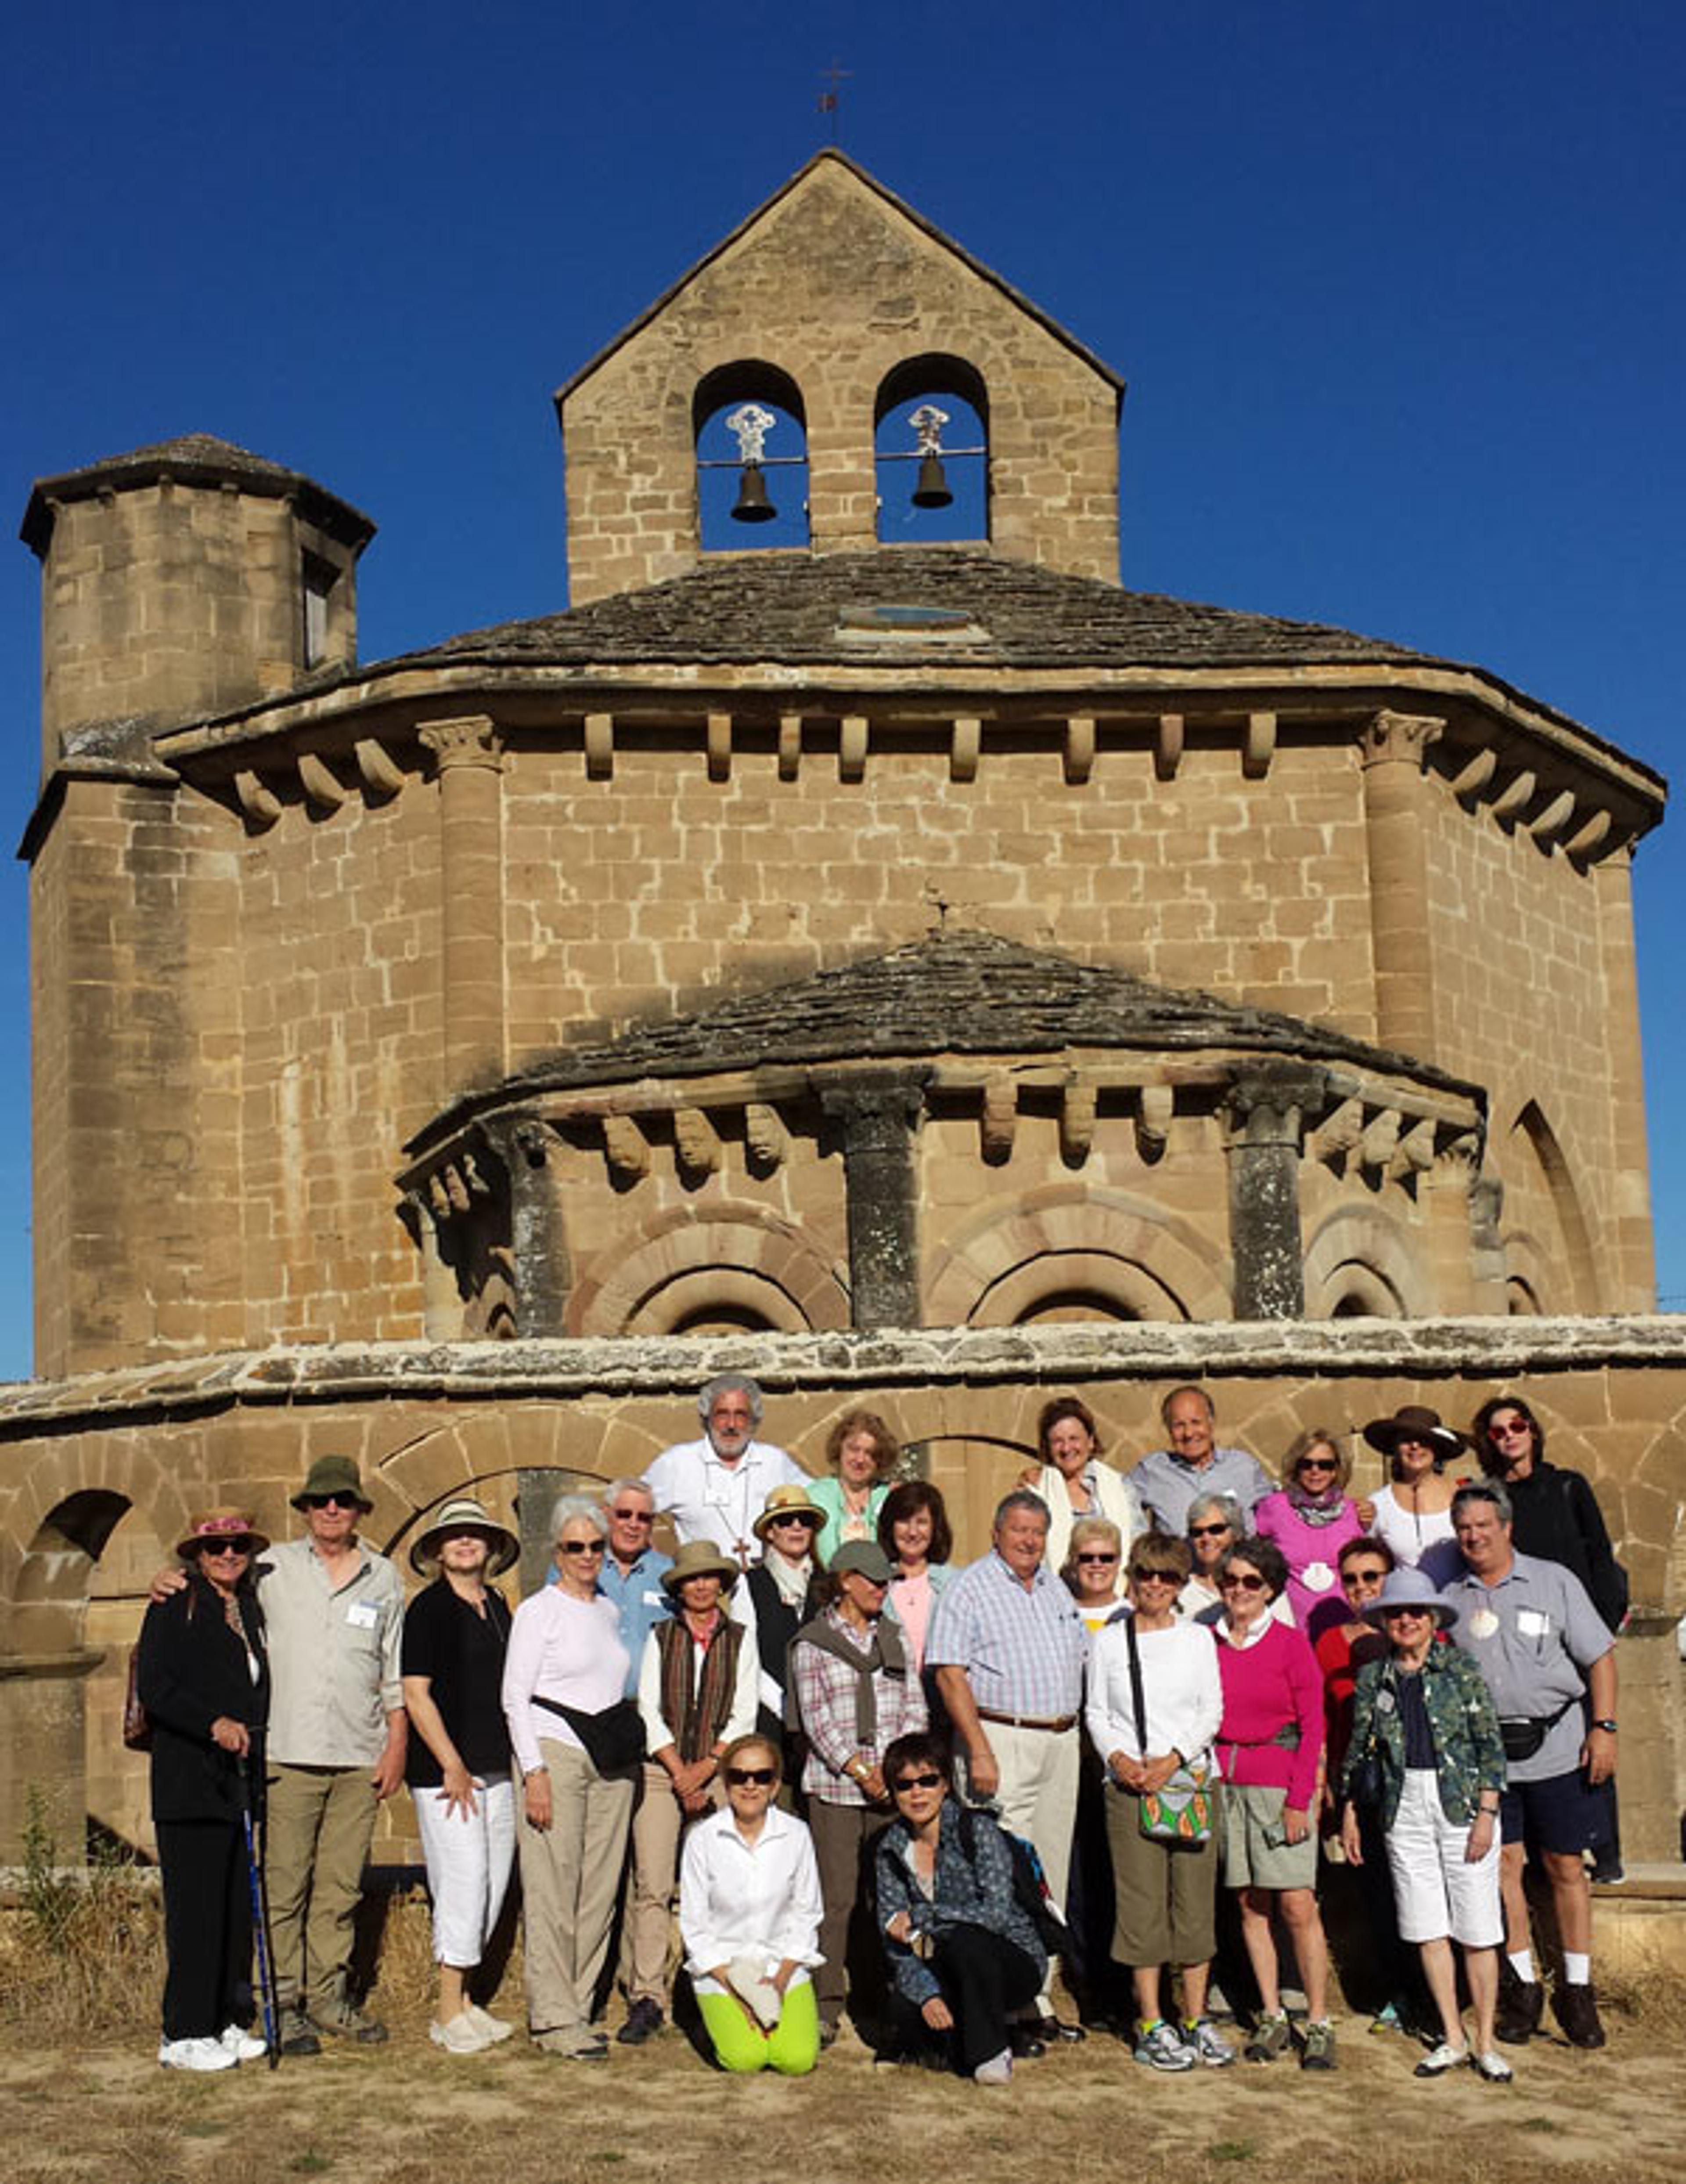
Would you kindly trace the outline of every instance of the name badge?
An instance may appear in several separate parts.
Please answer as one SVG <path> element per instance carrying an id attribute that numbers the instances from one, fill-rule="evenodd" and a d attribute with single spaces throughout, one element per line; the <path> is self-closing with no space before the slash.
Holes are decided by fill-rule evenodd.
<path id="1" fill-rule="evenodd" d="M 659 1590 L 645 1590 L 642 1596 L 642 1604 L 648 1607 L 661 1607 L 665 1605 L 665 1595 Z"/>
<path id="2" fill-rule="evenodd" d="M 346 1618 L 348 1626 L 361 1630 L 378 1630 L 381 1619 L 381 1610 L 377 1604 L 366 1602 L 354 1602 L 348 1607 Z"/>
<path id="3" fill-rule="evenodd" d="M 1544 1612 L 1533 1609 L 1521 1609 L 1516 1615 L 1516 1627 L 1519 1635 L 1541 1640 L 1550 1635 L 1552 1626 L 1551 1618 Z"/>
<path id="4" fill-rule="evenodd" d="M 1397 1702 L 1392 1691 L 1384 1686 L 1377 1691 L 1375 1700 L 1375 1710 L 1379 1713 L 1389 1713 L 1395 1710 Z"/>

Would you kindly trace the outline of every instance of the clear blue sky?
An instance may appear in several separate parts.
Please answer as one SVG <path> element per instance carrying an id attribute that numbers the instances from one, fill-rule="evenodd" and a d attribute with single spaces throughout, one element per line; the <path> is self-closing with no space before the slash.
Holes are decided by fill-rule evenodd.
<path id="1" fill-rule="evenodd" d="M 594 7 L 300 0 L 284 10 L 92 0 L 76 9 L 11 8 L 0 42 L 8 109 L 0 147 L 8 216 L 0 240 L 0 479 L 17 521 L 33 478 L 189 430 L 212 431 L 313 476 L 378 521 L 359 586 L 365 658 L 565 604 L 562 465 L 548 397 L 556 385 L 825 142 L 819 71 L 842 62 L 843 147 L 1125 373 L 1123 580 L 1145 588 L 1343 625 L 1485 665 L 1669 771 L 1680 706 L 1686 492 L 1680 359 L 1686 348 L 1686 11 L 1678 1 L 1255 4 L 880 4 Z M 1661 1279 L 1667 1301 L 1686 1305 L 1686 1156 L 1667 1124 L 1686 1033 L 1680 959 L 1686 899 L 1670 832 L 1641 850 L 1637 884 Z M 0 1374 L 29 1369 L 25 886 L 21 866 L 0 876 Z M 3 820 L 15 844 L 33 803 L 37 754 L 37 567 L 19 543 L 0 556 L 0 642 L 8 696 Z"/>

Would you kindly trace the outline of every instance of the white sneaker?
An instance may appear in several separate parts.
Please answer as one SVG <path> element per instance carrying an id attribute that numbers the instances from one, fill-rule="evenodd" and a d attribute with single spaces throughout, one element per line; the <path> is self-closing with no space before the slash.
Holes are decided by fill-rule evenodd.
<path id="1" fill-rule="evenodd" d="M 264 2040 L 256 2030 L 248 2030 L 236 2024 L 231 2024 L 221 2033 L 220 2044 L 240 2062 L 258 2060 L 266 2057 L 268 2051 Z"/>
<path id="2" fill-rule="evenodd" d="M 465 2011 L 443 2025 L 436 2021 L 430 2024 L 430 2038 L 433 2043 L 454 2054 L 469 2054 L 481 2052 L 492 2044 L 491 2039 L 479 2030 Z"/>
<path id="3" fill-rule="evenodd" d="M 159 2061 L 164 2067 L 201 2072 L 218 2071 L 236 2067 L 239 2059 L 216 2037 L 203 2036 L 161 2042 L 159 2052 Z"/>
<path id="4" fill-rule="evenodd" d="M 516 2029 L 512 2023 L 498 2019 L 476 2003 L 470 2003 L 465 2005 L 465 2014 L 482 2035 L 489 2044 L 499 2042 L 511 2036 Z"/>
<path id="5" fill-rule="evenodd" d="M 997 2054 L 976 2066 L 972 2074 L 977 2083 L 990 2086 L 1006 2086 L 1012 2077 L 1013 2064 L 1010 2048 L 1004 2048 Z"/>
<path id="6" fill-rule="evenodd" d="M 1422 2078 L 1437 2077 L 1467 2065 L 1471 2059 L 1467 2048 L 1455 2046 L 1443 2040 L 1415 2066 L 1414 2075 Z"/>

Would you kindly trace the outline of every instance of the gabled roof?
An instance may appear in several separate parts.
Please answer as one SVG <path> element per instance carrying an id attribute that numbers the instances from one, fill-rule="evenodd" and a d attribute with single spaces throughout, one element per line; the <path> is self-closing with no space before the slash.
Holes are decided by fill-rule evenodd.
<path id="1" fill-rule="evenodd" d="M 305 476 L 214 435 L 197 432 L 147 445 L 68 472 L 36 481 L 19 534 L 38 555 L 45 554 L 53 530 L 53 505 L 92 498 L 99 493 L 149 484 L 165 476 L 195 485 L 232 484 L 262 496 L 296 499 L 304 517 L 359 551 L 376 532 L 373 521 Z"/>
<path id="2" fill-rule="evenodd" d="M 821 148 L 776 191 L 700 258 L 644 310 L 558 388 L 554 398 L 559 411 L 568 398 L 622 346 L 664 311 L 680 292 L 776 208 L 805 178 L 826 164 L 835 165 L 998 291 L 1116 390 L 1121 401 L 1126 382 L 1113 369 L 1023 294 L 834 146 Z"/>
<path id="3" fill-rule="evenodd" d="M 947 546 L 815 554 L 801 549 L 726 557 L 659 585 L 608 596 L 574 610 L 470 632 L 406 659 L 404 664 L 601 664 L 672 661 L 888 664 L 926 658 L 966 665 L 1209 666 L 1319 663 L 1426 663 L 1430 655 L 1332 627 L 1234 611 L 1054 571 L 1028 562 Z M 965 618 L 954 627 L 872 627 L 867 609 L 925 605 Z"/>
<path id="4" fill-rule="evenodd" d="M 797 981 L 740 995 L 698 1013 L 634 1028 L 604 1043 L 557 1053 L 504 1082 L 498 1102 L 531 1093 L 639 1079 L 832 1061 L 954 1054 L 1037 1055 L 1080 1048 L 1166 1051 L 1238 1050 L 1334 1062 L 1412 1079 L 1479 1100 L 1479 1089 L 1418 1061 L 1283 1013 L 1235 1004 L 1202 992 L 1174 990 L 1131 973 L 977 931 L 940 933 Z"/>

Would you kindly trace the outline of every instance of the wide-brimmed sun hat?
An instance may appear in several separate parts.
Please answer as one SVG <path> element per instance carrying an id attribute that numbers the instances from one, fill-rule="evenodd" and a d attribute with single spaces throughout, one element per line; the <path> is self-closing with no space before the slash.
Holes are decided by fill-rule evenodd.
<path id="1" fill-rule="evenodd" d="M 362 1489 L 359 1467 L 353 1459 L 342 1455 L 331 1455 L 318 1458 L 311 1466 L 303 1487 L 292 1497 L 292 1507 L 303 1512 L 312 1499 L 333 1495 L 355 1496 L 360 1508 L 367 1513 L 373 1506 Z"/>
<path id="2" fill-rule="evenodd" d="M 677 1598 L 681 1586 L 689 1580 L 710 1574 L 721 1577 L 723 1590 L 730 1590 L 741 1574 L 737 1564 L 711 1541 L 696 1539 L 682 1546 L 671 1568 L 663 1574 L 660 1581 L 671 1596 Z"/>
<path id="3" fill-rule="evenodd" d="M 754 1520 L 752 1529 L 756 1537 L 765 1541 L 768 1528 L 777 1520 L 798 1516 L 810 1518 L 817 1528 L 822 1528 L 827 1520 L 827 1513 L 815 1504 L 807 1489 L 800 1484 L 787 1483 L 776 1486 L 769 1491 L 762 1513 Z"/>
<path id="4" fill-rule="evenodd" d="M 1459 1609 L 1440 1594 L 1427 1573 L 1419 1568 L 1402 1565 L 1388 1573 L 1378 1597 L 1361 1611 L 1364 1619 L 1382 1629 L 1389 1611 L 1402 1608 L 1422 1608 L 1432 1612 L 1440 1630 L 1450 1629 L 1458 1619 Z"/>
<path id="5" fill-rule="evenodd" d="M 486 1538 L 490 1551 L 485 1572 L 492 1578 L 508 1570 L 518 1559 L 520 1546 L 515 1535 L 491 1517 L 481 1504 L 471 1496 L 458 1496 L 447 1503 L 411 1546 L 409 1555 L 413 1568 L 420 1574 L 431 1578 L 438 1573 L 438 1552 L 447 1534 L 472 1529 Z"/>
<path id="6" fill-rule="evenodd" d="M 1412 1440 L 1428 1445 L 1441 1457 L 1453 1457 L 1471 1446 L 1464 1434 L 1444 1424 L 1436 1411 L 1422 1406 L 1404 1406 L 1390 1417 L 1372 1421 L 1363 1428 L 1364 1437 L 1372 1447 L 1384 1454 L 1392 1455 L 1401 1440 Z"/>
<path id="7" fill-rule="evenodd" d="M 263 1552 L 270 1543 L 253 1522 L 248 1512 L 231 1505 L 221 1505 L 191 1516 L 187 1535 L 175 1546 L 178 1557 L 184 1562 L 196 1559 L 206 1546 L 232 1538 L 249 1538 L 253 1554 Z"/>

